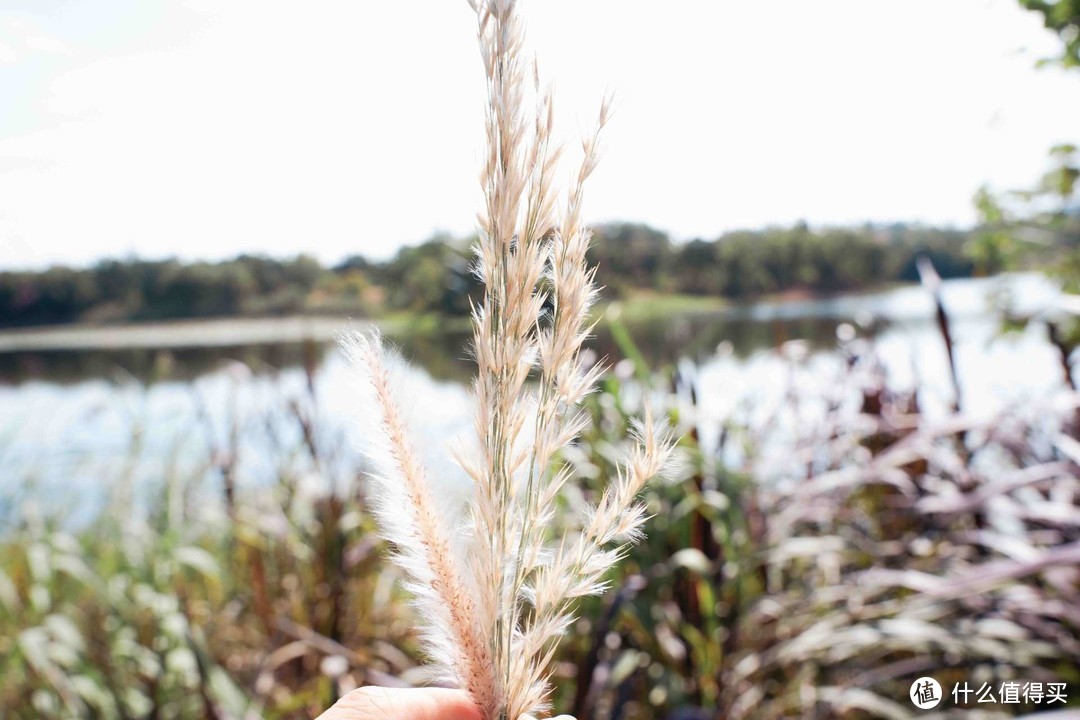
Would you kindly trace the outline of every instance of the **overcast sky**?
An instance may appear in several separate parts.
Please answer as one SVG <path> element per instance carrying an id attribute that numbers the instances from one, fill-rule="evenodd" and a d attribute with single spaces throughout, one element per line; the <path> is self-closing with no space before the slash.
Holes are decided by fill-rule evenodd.
<path id="1" fill-rule="evenodd" d="M 0 268 L 87 263 L 103 256 L 218 258 L 251 251 L 281 255 L 310 252 L 329 262 L 355 252 L 381 258 L 439 232 L 470 233 L 480 196 L 477 183 L 483 116 L 483 85 L 472 16 L 464 0 L 363 1 L 357 0 L 0 0 Z M 903 220 L 963 225 L 972 222 L 971 197 L 983 182 L 1004 188 L 1030 185 L 1045 168 L 1046 151 L 1052 143 L 1080 140 L 1080 73 L 1033 69 L 1034 60 L 1058 47 L 1036 16 L 1018 9 L 1014 0 L 782 0 L 751 2 L 730 0 L 532 0 L 524 4 L 531 50 L 539 56 L 543 76 L 555 83 L 562 135 L 573 141 L 591 124 L 603 92 L 614 90 L 618 104 L 586 205 L 589 219 L 646 221 L 681 239 L 714 236 L 727 229 L 806 220 L 815 225 Z"/>

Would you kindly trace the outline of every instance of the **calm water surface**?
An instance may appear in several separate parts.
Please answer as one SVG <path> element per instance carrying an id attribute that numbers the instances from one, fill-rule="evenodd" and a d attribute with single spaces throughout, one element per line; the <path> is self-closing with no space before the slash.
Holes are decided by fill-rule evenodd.
<path id="1" fill-rule="evenodd" d="M 185 342 L 169 342 L 167 347 L 0 352 L 0 512 L 31 500 L 85 514 L 104 502 L 102 488 L 119 482 L 152 495 L 178 476 L 220 483 L 214 462 L 237 447 L 235 479 L 242 486 L 287 479 L 297 482 L 346 482 L 356 473 L 355 418 L 360 412 L 345 361 L 330 341 L 296 343 L 293 328 L 287 342 L 266 341 L 242 346 L 184 347 Z M 947 358 L 935 324 L 930 296 L 916 286 L 877 293 L 808 301 L 747 304 L 716 313 L 684 315 L 635 324 L 629 328 L 642 354 L 652 363 L 681 361 L 697 377 L 705 423 L 718 423 L 737 412 L 764 418 L 785 400 L 796 374 L 800 383 L 828 382 L 842 364 L 837 338 L 852 333 L 872 339 L 896 387 L 918 386 L 927 409 L 944 408 L 953 400 Z M 1060 387 L 1061 369 L 1041 327 L 1002 337 L 990 301 L 1005 292 L 1021 310 L 1034 311 L 1056 302 L 1056 286 L 1039 275 L 1017 275 L 998 279 L 945 281 L 944 299 L 953 321 L 964 410 L 985 415 Z M 468 428 L 466 386 L 470 371 L 463 335 L 450 333 L 395 337 L 412 364 L 400 369 L 416 391 L 411 393 L 422 446 L 437 447 Z M 317 428 L 320 466 L 303 461 L 304 431 L 301 417 Z M 623 354 L 606 331 L 593 341 L 596 352 L 617 361 Z"/>

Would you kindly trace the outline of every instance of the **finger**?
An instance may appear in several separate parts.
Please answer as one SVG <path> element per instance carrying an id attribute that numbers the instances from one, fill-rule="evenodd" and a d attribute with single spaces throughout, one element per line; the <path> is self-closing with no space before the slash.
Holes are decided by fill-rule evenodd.
<path id="1" fill-rule="evenodd" d="M 466 693 L 456 690 L 428 688 L 420 689 L 395 689 L 372 687 L 365 687 L 352 691 L 343 697 L 317 720 L 480 720 L 480 715 Z"/>

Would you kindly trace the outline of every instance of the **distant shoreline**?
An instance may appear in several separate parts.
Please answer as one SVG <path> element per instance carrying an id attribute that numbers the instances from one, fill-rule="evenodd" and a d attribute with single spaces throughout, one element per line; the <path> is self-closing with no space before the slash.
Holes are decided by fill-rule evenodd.
<path id="1" fill-rule="evenodd" d="M 309 316 L 295 315 L 282 317 L 245 318 L 241 317 L 209 318 L 110 325 L 76 324 L 0 330 L 0 353 L 52 351 L 106 350 L 142 348 L 220 347 L 266 343 L 330 342 L 346 329 L 370 329 L 374 324 L 370 319 L 350 319 L 346 317 Z"/>
<path id="2" fill-rule="evenodd" d="M 266 344 L 271 345 L 333 342 L 344 330 L 367 331 L 376 327 L 388 335 L 441 332 L 469 332 L 468 317 L 398 311 L 375 317 L 351 318 L 345 315 L 311 315 L 295 314 L 284 316 L 199 318 L 108 324 L 78 323 L 17 328 L 0 328 L 0 354 L 102 350 L 212 348 Z M 753 301 L 733 301 L 718 297 L 638 291 L 623 299 L 600 304 L 596 309 L 600 326 L 606 325 L 617 319 L 626 324 L 685 315 L 718 314 L 730 317 L 748 317 L 747 313 L 768 309 L 825 304 L 826 314 L 834 312 L 836 300 L 872 296 L 918 285 L 905 283 L 884 283 L 880 288 L 841 293 L 784 292 L 760 297 Z M 964 279 L 961 283 L 980 280 Z"/>

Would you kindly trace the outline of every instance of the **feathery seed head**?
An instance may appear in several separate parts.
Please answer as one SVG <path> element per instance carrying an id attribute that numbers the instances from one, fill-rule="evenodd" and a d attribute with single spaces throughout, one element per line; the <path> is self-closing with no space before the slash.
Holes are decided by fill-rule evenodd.
<path id="1" fill-rule="evenodd" d="M 532 124 L 525 122 L 526 63 L 522 59 L 523 36 L 516 0 L 467 0 L 476 14 L 481 60 L 487 83 L 486 150 L 480 176 L 485 205 L 478 214 L 475 272 L 486 288 L 473 310 L 472 355 L 476 362 L 474 444 L 455 449 L 454 457 L 473 485 L 464 519 L 443 505 L 413 444 L 386 370 L 380 338 L 351 336 L 342 341 L 346 353 L 369 388 L 369 401 L 377 413 L 378 431 L 372 434 L 372 489 L 377 515 L 420 608 L 432 661 L 470 692 L 486 720 L 516 720 L 546 709 L 550 669 L 556 641 L 573 622 L 573 599 L 603 591 L 607 572 L 641 534 L 646 509 L 635 498 L 649 478 L 662 473 L 672 454 L 671 433 L 655 426 L 649 412 L 635 434 L 635 446 L 575 534 L 552 538 L 557 499 L 572 476 L 572 466 L 558 460 L 560 451 L 572 445 L 589 420 L 579 407 L 605 368 L 586 362 L 581 349 L 594 327 L 589 315 L 598 293 L 594 270 L 586 260 L 591 235 L 582 225 L 583 187 L 599 161 L 599 132 L 610 116 L 610 97 L 602 102 L 597 132 L 583 140 L 583 157 L 561 207 L 555 181 L 561 149 L 553 140 L 554 114 L 550 91 L 542 92 L 535 62 L 531 69 L 536 98 Z M 468 528 L 467 546 L 457 542 Z"/>

